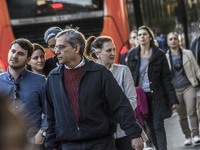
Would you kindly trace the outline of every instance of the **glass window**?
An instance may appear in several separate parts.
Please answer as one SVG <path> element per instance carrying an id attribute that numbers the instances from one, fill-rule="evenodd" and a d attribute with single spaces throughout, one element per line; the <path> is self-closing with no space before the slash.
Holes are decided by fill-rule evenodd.
<path id="1" fill-rule="evenodd" d="M 7 4 L 11 22 L 12 28 L 15 38 L 21 38 L 21 37 L 29 39 L 32 43 L 39 43 L 44 46 L 47 46 L 43 38 L 45 31 L 50 27 L 54 26 L 58 26 L 63 29 L 67 26 L 78 27 L 81 32 L 87 37 L 91 35 L 99 36 L 102 31 L 103 27 L 103 12 L 104 0 L 7 0 Z"/>
<path id="2" fill-rule="evenodd" d="M 43 16 L 47 16 L 52 15 L 52 16 L 56 15 L 69 14 L 84 12 L 92 11 L 103 10 L 103 0 L 7 0 L 7 3 L 10 16 L 11 19 L 20 18 L 36 17 Z"/>

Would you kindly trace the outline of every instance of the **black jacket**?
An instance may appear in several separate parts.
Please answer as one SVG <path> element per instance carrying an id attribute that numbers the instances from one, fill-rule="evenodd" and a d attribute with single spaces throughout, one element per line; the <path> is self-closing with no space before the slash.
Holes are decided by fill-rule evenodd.
<path id="1" fill-rule="evenodd" d="M 172 79 L 167 60 L 165 55 L 164 52 L 154 45 L 152 47 L 152 57 L 151 57 L 148 69 L 148 76 L 150 85 L 150 89 L 153 96 L 154 104 L 158 106 L 157 107 L 163 118 L 167 118 L 171 116 L 172 112 L 171 107 L 172 104 L 178 104 L 178 100 L 172 83 Z M 139 83 L 139 79 L 140 59 L 140 46 L 138 46 L 130 52 L 127 64 L 129 67 L 133 76 L 134 82 L 137 87 Z"/>
<path id="2" fill-rule="evenodd" d="M 193 53 L 195 57 L 198 64 L 200 65 L 200 36 L 198 36 L 191 42 L 190 49 Z"/>
<path id="3" fill-rule="evenodd" d="M 118 122 L 121 124 L 121 127 L 130 138 L 140 137 L 141 130 L 135 120 L 134 113 L 131 106 L 129 101 L 112 75 L 110 71 L 103 66 L 96 63 L 90 60 L 86 59 L 86 61 L 83 74 L 79 84 L 78 101 L 79 121 L 77 122 L 74 115 L 71 102 L 67 93 L 64 86 L 63 79 L 63 64 L 53 70 L 49 75 L 47 81 L 46 89 L 47 97 L 47 121 L 48 123 L 46 144 L 47 148 L 56 148 L 57 143 L 56 140 L 63 142 L 77 141 L 88 140 L 101 137 L 108 136 L 112 135 L 116 128 L 115 123 Z"/>
<path id="4" fill-rule="evenodd" d="M 51 72 L 50 71 L 57 67 L 58 61 L 58 59 L 56 55 L 53 57 L 51 57 L 47 59 L 46 60 L 44 68 L 45 75 L 47 75 Z"/>
<path id="5" fill-rule="evenodd" d="M 120 55 L 120 64 L 127 65 L 128 56 L 129 54 L 132 49 L 131 49 L 126 52 Z"/>

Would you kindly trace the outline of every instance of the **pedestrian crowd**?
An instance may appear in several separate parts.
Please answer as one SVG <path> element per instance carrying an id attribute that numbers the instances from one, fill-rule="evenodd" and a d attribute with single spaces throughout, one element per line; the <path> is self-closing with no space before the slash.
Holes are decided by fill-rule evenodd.
<path id="1" fill-rule="evenodd" d="M 21 38 L 17 39 L 10 44 L 10 49 L 8 53 L 8 62 L 9 66 L 6 73 L 0 74 L 0 119 L 2 123 L 0 127 L 0 150 L 94 150 L 167 150 L 167 140 L 164 121 L 172 116 L 173 110 L 176 110 L 179 117 L 179 121 L 182 131 L 185 136 L 184 146 L 200 143 L 199 126 L 200 106 L 197 110 L 197 103 L 200 104 L 199 88 L 200 74 L 199 61 L 200 51 L 198 48 L 200 44 L 199 37 L 192 41 L 190 50 L 185 49 L 180 46 L 177 32 L 170 32 L 167 36 L 167 43 L 168 49 L 164 51 L 160 48 L 152 30 L 146 26 L 142 26 L 135 30 L 131 31 L 129 39 L 131 49 L 120 56 L 119 64 L 115 64 L 116 51 L 114 42 L 110 36 L 91 36 L 87 39 L 79 30 L 69 27 L 62 29 L 59 27 L 52 27 L 46 30 L 44 34 L 44 39 L 48 46 L 55 56 L 50 58 L 45 59 L 45 48 L 38 43 L 32 43 L 27 39 Z"/>

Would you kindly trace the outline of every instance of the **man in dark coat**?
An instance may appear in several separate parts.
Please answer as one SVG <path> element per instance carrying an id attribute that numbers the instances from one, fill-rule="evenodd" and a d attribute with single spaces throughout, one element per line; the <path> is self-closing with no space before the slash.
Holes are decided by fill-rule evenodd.
<path id="1" fill-rule="evenodd" d="M 193 40 L 192 41 L 190 45 L 190 49 L 193 53 L 195 57 L 198 64 L 200 65 L 200 35 L 199 35 Z M 200 90 L 198 87 L 197 92 L 197 96 L 198 110 L 199 113 L 198 116 L 200 119 Z M 199 28 L 200 30 L 200 18 L 198 21 Z"/>
<path id="2" fill-rule="evenodd" d="M 120 123 L 121 127 L 130 138 L 131 139 L 132 147 L 137 150 L 143 150 L 143 142 L 141 138 L 141 129 L 136 122 L 132 108 L 129 101 L 112 75 L 110 71 L 103 66 L 85 58 L 83 54 L 85 47 L 85 38 L 83 34 L 76 30 L 72 29 L 68 29 L 63 31 L 56 36 L 56 41 L 55 52 L 61 65 L 53 70 L 48 76 L 46 88 L 47 98 L 47 120 L 48 124 L 47 133 L 46 146 L 48 150 L 52 150 L 57 149 L 57 142 L 60 141 L 62 146 L 62 150 L 73 150 L 71 149 L 83 150 L 87 149 L 94 150 L 115 150 L 115 147 L 113 139 L 113 134 L 116 129 L 116 123 Z"/>
<path id="3" fill-rule="evenodd" d="M 199 35 L 194 39 L 193 39 L 190 45 L 190 49 L 193 53 L 199 65 L 200 65 L 200 35 Z M 200 18 L 198 22 L 198 23 L 200 29 Z"/>

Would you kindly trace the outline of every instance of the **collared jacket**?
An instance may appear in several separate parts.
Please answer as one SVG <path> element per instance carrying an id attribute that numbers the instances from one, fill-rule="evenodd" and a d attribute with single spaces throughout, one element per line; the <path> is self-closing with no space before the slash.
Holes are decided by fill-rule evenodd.
<path id="1" fill-rule="evenodd" d="M 171 106 L 174 104 L 178 104 L 178 100 L 176 96 L 175 90 L 172 83 L 172 78 L 171 74 L 166 57 L 163 51 L 158 48 L 157 46 L 153 45 L 152 46 L 152 56 L 151 56 L 148 68 L 148 75 L 150 87 L 150 91 L 152 94 L 153 100 L 153 104 L 157 106 L 158 112 L 159 114 L 160 112 L 162 116 L 165 120 L 165 118 L 169 118 L 171 116 L 172 112 Z M 128 61 L 127 65 L 128 65 L 132 73 L 135 85 L 136 86 L 140 85 L 139 84 L 139 80 L 140 72 L 139 73 L 140 65 L 140 46 L 139 46 L 135 48 L 129 53 Z"/>
<path id="2" fill-rule="evenodd" d="M 48 77 L 46 86 L 47 104 L 47 120 L 48 124 L 47 133 L 46 145 L 47 149 L 57 148 L 58 144 L 57 141 L 64 142 L 74 142 L 94 139 L 99 138 L 106 136 L 112 136 L 116 128 L 116 124 L 118 121 L 121 125 L 121 127 L 125 132 L 132 139 L 140 136 L 141 130 L 137 123 L 136 123 L 132 108 L 127 98 L 114 78 L 110 71 L 103 66 L 85 58 L 85 63 L 84 70 L 79 84 L 78 95 L 78 109 L 79 117 L 77 122 L 74 115 L 72 105 L 67 92 L 64 85 L 63 78 L 63 74 L 64 66 L 62 65 L 56 68 L 50 73 Z"/>
<path id="3" fill-rule="evenodd" d="M 200 65 L 200 35 L 198 36 L 193 40 L 192 41 L 190 45 L 190 49 L 193 53 L 193 54 L 195 57 L 198 64 Z"/>
<path id="4" fill-rule="evenodd" d="M 184 70 L 186 75 L 188 79 L 194 88 L 195 87 L 199 85 L 198 79 L 199 81 L 200 79 L 200 69 L 198 64 L 197 63 L 193 54 L 190 50 L 183 49 L 179 49 L 182 51 L 182 61 Z M 166 54 L 166 55 L 168 62 L 170 70 L 171 70 L 171 65 L 169 53 L 169 49 Z"/>

